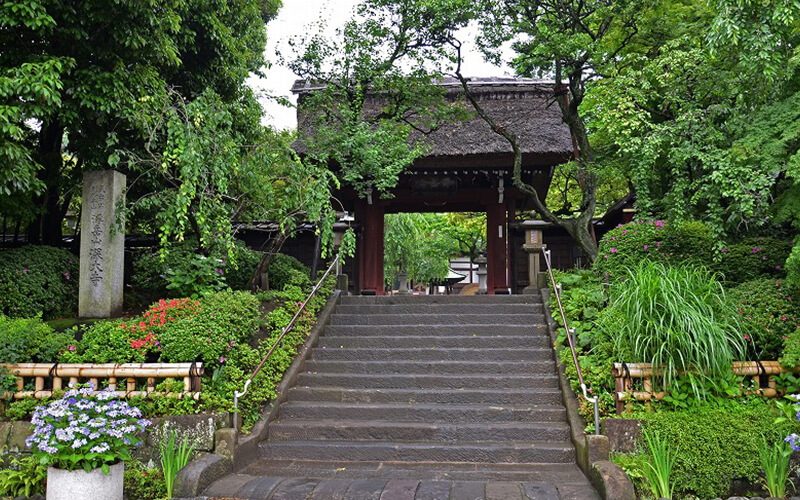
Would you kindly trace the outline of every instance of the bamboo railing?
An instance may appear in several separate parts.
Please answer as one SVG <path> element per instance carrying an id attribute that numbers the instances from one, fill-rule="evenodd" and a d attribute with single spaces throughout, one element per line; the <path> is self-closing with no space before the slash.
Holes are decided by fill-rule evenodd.
<path id="1" fill-rule="evenodd" d="M 617 413 L 621 414 L 624 409 L 625 401 L 635 400 L 647 402 L 664 399 L 665 391 L 653 391 L 653 378 L 661 376 L 663 370 L 648 363 L 615 363 L 612 371 L 615 378 L 615 400 Z M 778 361 L 738 361 L 732 363 L 732 374 L 749 377 L 754 381 L 756 389 L 746 391 L 746 394 L 760 394 L 767 397 L 776 397 L 781 395 L 772 376 L 784 373 L 800 373 L 800 367 L 790 368 L 783 367 Z"/>
<path id="2" fill-rule="evenodd" d="M 0 364 L 0 367 L 17 377 L 17 392 L 1 394 L 4 399 L 22 399 L 29 398 L 42 399 L 50 397 L 57 391 L 67 389 L 69 383 L 91 382 L 98 392 L 105 387 L 110 387 L 120 397 L 128 398 L 134 397 L 160 396 L 199 399 L 201 389 L 202 363 L 98 364 L 22 363 L 18 364 Z M 166 379 L 183 379 L 183 387 L 181 391 L 162 392 L 156 391 L 157 382 Z M 30 389 L 29 379 L 33 379 L 33 390 Z"/>

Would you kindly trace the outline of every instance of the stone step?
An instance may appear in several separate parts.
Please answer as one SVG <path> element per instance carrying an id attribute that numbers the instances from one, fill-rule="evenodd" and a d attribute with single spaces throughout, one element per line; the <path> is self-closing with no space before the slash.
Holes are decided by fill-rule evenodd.
<path id="1" fill-rule="evenodd" d="M 348 462 L 337 460 L 333 457 L 329 457 L 325 460 L 276 460 L 258 459 L 249 464 L 241 473 L 256 476 L 276 475 L 293 477 L 344 478 L 415 478 L 426 480 L 514 480 L 539 482 L 544 481 L 562 484 L 587 484 L 587 480 L 576 464 L 493 464 L 420 462 L 416 463 L 402 462 L 384 462 L 370 461 Z M 576 500 L 588 500 L 596 497 L 585 496 Z"/>
<path id="2" fill-rule="evenodd" d="M 407 314 L 341 314 L 337 312 L 331 318 L 331 325 L 381 325 L 392 326 L 415 325 L 513 325 L 517 326 L 544 325 L 544 315 L 540 313 L 491 315 L 487 314 L 421 314 L 417 313 Z"/>
<path id="3" fill-rule="evenodd" d="M 330 419 L 353 420 L 383 420 L 395 422 L 437 422 L 460 423 L 514 422 L 566 422 L 566 409 L 560 405 L 499 405 L 495 406 L 471 405 L 416 404 L 410 405 L 369 403 L 371 404 L 320 402 L 307 402 L 289 401 L 280 406 L 279 418 L 285 421 L 290 419 L 309 420 Z"/>
<path id="4" fill-rule="evenodd" d="M 542 303 L 542 299 L 541 294 L 532 294 L 530 295 L 485 295 L 481 296 L 475 295 L 471 296 L 453 295 L 429 295 L 425 296 L 403 295 L 369 296 L 359 296 L 355 295 L 343 296 L 340 303 L 344 305 L 365 304 L 377 304 L 381 305 L 394 304 L 531 304 Z"/>
<path id="5" fill-rule="evenodd" d="M 402 349 L 413 348 L 470 348 L 474 349 L 495 348 L 547 348 L 550 343 L 550 337 L 543 335 L 490 337 L 467 336 L 463 337 L 447 336 L 353 336 L 338 337 L 325 335 L 319 338 L 318 349 L 324 349 L 337 348 L 341 349 L 358 348 L 389 348 L 397 350 L 395 357 L 403 357 Z"/>
<path id="6" fill-rule="evenodd" d="M 437 374 L 446 375 L 465 374 L 469 375 L 480 374 L 501 374 L 505 373 L 515 375 L 544 374 L 555 374 L 555 363 L 549 360 L 545 361 L 489 362 L 481 361 L 440 361 L 434 362 L 424 361 L 334 361 L 310 361 L 305 364 L 305 371 L 314 372 L 365 374 L 394 373 L 399 374 Z"/>
<path id="7" fill-rule="evenodd" d="M 408 403 L 415 404 L 430 403 L 449 404 L 516 405 L 520 404 L 539 405 L 560 405 L 563 401 L 561 392 L 558 388 L 526 389 L 428 389 L 424 390 L 404 389 L 358 389 L 331 387 L 293 387 L 288 394 L 288 401 L 305 401 L 359 403 Z"/>
<path id="8" fill-rule="evenodd" d="M 508 336 L 526 336 L 547 335 L 547 328 L 545 324 L 523 326 L 503 325 L 487 325 L 405 325 L 387 328 L 383 325 L 331 325 L 326 327 L 325 334 L 332 336 L 419 336 L 489 336 L 493 337 Z"/>
<path id="9" fill-rule="evenodd" d="M 539 303 L 479 304 L 455 303 L 422 303 L 418 304 L 406 303 L 398 304 L 344 304 L 337 306 L 336 314 L 461 314 L 470 314 L 475 315 L 482 314 L 489 315 L 512 314 L 543 314 L 543 304 Z"/>
<path id="10" fill-rule="evenodd" d="M 518 348 L 514 349 L 502 348 L 448 348 L 432 347 L 405 349 L 399 350 L 395 348 L 341 348 L 337 346 L 333 348 L 314 348 L 311 359 L 320 360 L 338 360 L 371 361 L 387 360 L 391 359 L 409 361 L 419 360 L 432 361 L 443 361 L 447 360 L 460 361 L 540 361 L 553 359 L 553 350 L 549 348 Z"/>
<path id="11" fill-rule="evenodd" d="M 345 420 L 279 420 L 269 425 L 269 440 L 274 441 L 298 440 L 303 441 L 334 440 L 353 441 L 403 441 L 462 442 L 486 442 L 569 441 L 569 426 L 564 422 L 528 423 L 468 423 L 456 424 L 446 423 Z"/>
<path id="12" fill-rule="evenodd" d="M 514 480 L 493 480 L 475 481 L 474 477 L 461 480 L 439 479 L 407 479 L 416 475 L 372 479 L 344 474 L 300 477 L 291 476 L 286 464 L 297 463 L 296 468 L 310 472 L 317 469 L 305 468 L 305 463 L 259 460 L 258 463 L 271 463 L 273 469 L 289 472 L 281 476 L 269 475 L 253 476 L 245 474 L 232 474 L 214 482 L 203 493 L 206 498 L 233 498 L 241 500 L 363 500 L 367 499 L 402 500 L 490 499 L 517 500 L 599 500 L 600 496 L 592 489 L 585 478 L 564 482 L 563 478 L 570 472 L 566 468 L 576 466 L 565 464 L 549 464 L 537 467 L 561 467 L 565 470 L 543 475 L 546 482 L 536 480 L 523 475 Z M 358 471 L 367 469 L 360 465 L 368 462 L 346 463 Z M 472 467 L 480 469 L 480 465 L 468 464 Z M 529 471 L 538 477 L 537 470 Z M 320 464 L 309 460 L 308 464 Z M 424 463 L 409 466 L 428 465 Z"/>
<path id="13" fill-rule="evenodd" d="M 333 457 L 345 461 L 368 461 L 464 463 L 574 463 L 574 450 L 570 443 L 561 442 L 489 443 L 438 443 L 333 441 L 276 441 L 261 443 L 261 458 L 281 460 L 302 458 L 304 460 L 325 460 Z"/>
<path id="14" fill-rule="evenodd" d="M 514 389 L 559 388 L 558 379 L 555 373 L 548 375 L 464 375 L 362 374 L 317 372 L 300 374 L 297 384 L 301 386 L 316 386 L 383 389 Z"/>

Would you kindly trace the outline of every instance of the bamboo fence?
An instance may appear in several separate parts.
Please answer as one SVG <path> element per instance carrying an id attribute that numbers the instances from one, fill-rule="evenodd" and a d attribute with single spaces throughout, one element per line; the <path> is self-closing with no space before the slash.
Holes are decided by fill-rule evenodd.
<path id="1" fill-rule="evenodd" d="M 617 413 L 621 414 L 624 409 L 625 401 L 635 400 L 649 402 L 653 400 L 661 400 L 666 395 L 665 391 L 653 391 L 653 379 L 662 375 L 662 370 L 659 366 L 654 367 L 648 363 L 615 363 L 612 371 L 615 378 L 615 400 Z M 800 367 L 786 368 L 776 361 L 738 361 L 732 363 L 732 372 L 736 375 L 744 376 L 751 379 L 757 389 L 745 391 L 749 394 L 761 394 L 767 397 L 776 397 L 781 395 L 772 376 L 784 373 L 800 373 Z"/>
<path id="2" fill-rule="evenodd" d="M 23 363 L 17 364 L 4 364 L 0 363 L 0 367 L 17 377 L 17 392 L 1 394 L 4 399 L 48 398 L 58 391 L 65 390 L 69 383 L 91 382 L 99 393 L 100 387 L 110 387 L 118 396 L 123 398 L 157 396 L 199 399 L 201 388 L 201 377 L 204 371 L 202 363 L 182 363 L 168 364 L 164 363 L 96 364 Z M 182 391 L 156 392 L 157 382 L 168 379 L 183 379 Z M 29 380 L 34 379 L 32 391 Z"/>

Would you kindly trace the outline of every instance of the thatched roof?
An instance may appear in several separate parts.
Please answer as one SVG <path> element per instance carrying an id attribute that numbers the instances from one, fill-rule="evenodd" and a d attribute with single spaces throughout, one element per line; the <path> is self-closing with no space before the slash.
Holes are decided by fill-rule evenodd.
<path id="1" fill-rule="evenodd" d="M 535 161 L 535 157 L 559 158 L 562 162 L 572 154 L 573 147 L 568 128 L 562 121 L 559 108 L 553 99 L 554 82 L 520 78 L 478 78 L 470 80 L 471 90 L 486 112 L 501 125 L 516 133 L 524 155 Z M 492 131 L 482 119 L 476 116 L 467 121 L 446 123 L 425 137 L 417 133 L 414 140 L 426 140 L 432 147 L 427 159 L 436 161 L 454 157 L 486 157 L 490 155 L 510 155 L 513 151 L 505 139 Z M 450 99 L 462 101 L 468 110 L 473 110 L 464 97 L 460 83 L 454 79 L 446 79 L 441 83 Z M 291 90 L 301 97 L 321 88 L 299 79 Z M 309 121 L 300 105 L 298 111 L 298 125 L 300 138 L 308 133 Z M 381 96 L 377 96 L 374 103 L 366 107 L 379 109 Z M 302 143 L 298 149 L 302 152 Z"/>

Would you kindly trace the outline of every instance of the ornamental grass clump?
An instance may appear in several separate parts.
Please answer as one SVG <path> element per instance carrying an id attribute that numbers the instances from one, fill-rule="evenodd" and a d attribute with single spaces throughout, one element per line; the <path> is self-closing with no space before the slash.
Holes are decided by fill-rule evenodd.
<path id="1" fill-rule="evenodd" d="M 744 342 L 738 324 L 737 315 L 732 312 L 723 288 L 712 273 L 700 266 L 672 266 L 660 262 L 642 261 L 628 271 L 624 281 L 613 287 L 611 303 L 601 316 L 599 325 L 613 341 L 615 350 L 621 361 L 650 363 L 658 367 L 662 384 L 666 388 L 682 374 L 692 373 L 692 390 L 699 397 L 705 397 L 703 379 L 717 377 L 729 373 L 733 359 L 744 353 Z"/>
<path id="2" fill-rule="evenodd" d="M 88 472 L 99 467 L 107 474 L 110 465 L 131 459 L 131 450 L 142 443 L 142 434 L 151 422 L 141 418 L 141 411 L 118 399 L 114 391 L 107 389 L 93 396 L 94 389 L 91 383 L 81 389 L 71 386 L 61 399 L 39 407 L 35 410 L 31 422 L 34 426 L 34 432 L 25 442 L 42 464 L 69 471 L 82 469 Z"/>
<path id="3" fill-rule="evenodd" d="M 759 457 L 761 466 L 764 473 L 764 482 L 770 497 L 785 498 L 787 480 L 789 480 L 790 468 L 790 459 L 792 450 L 787 441 L 778 441 L 771 444 L 764 438 L 759 447 Z"/>
<path id="4" fill-rule="evenodd" d="M 667 439 L 661 437 L 657 431 L 645 431 L 644 435 L 650 457 L 649 461 L 645 462 L 645 466 L 643 472 L 646 479 L 653 494 L 656 498 L 662 498 L 669 499 L 673 498 L 673 484 L 672 471 L 675 464 L 675 454 L 671 448 Z"/>

